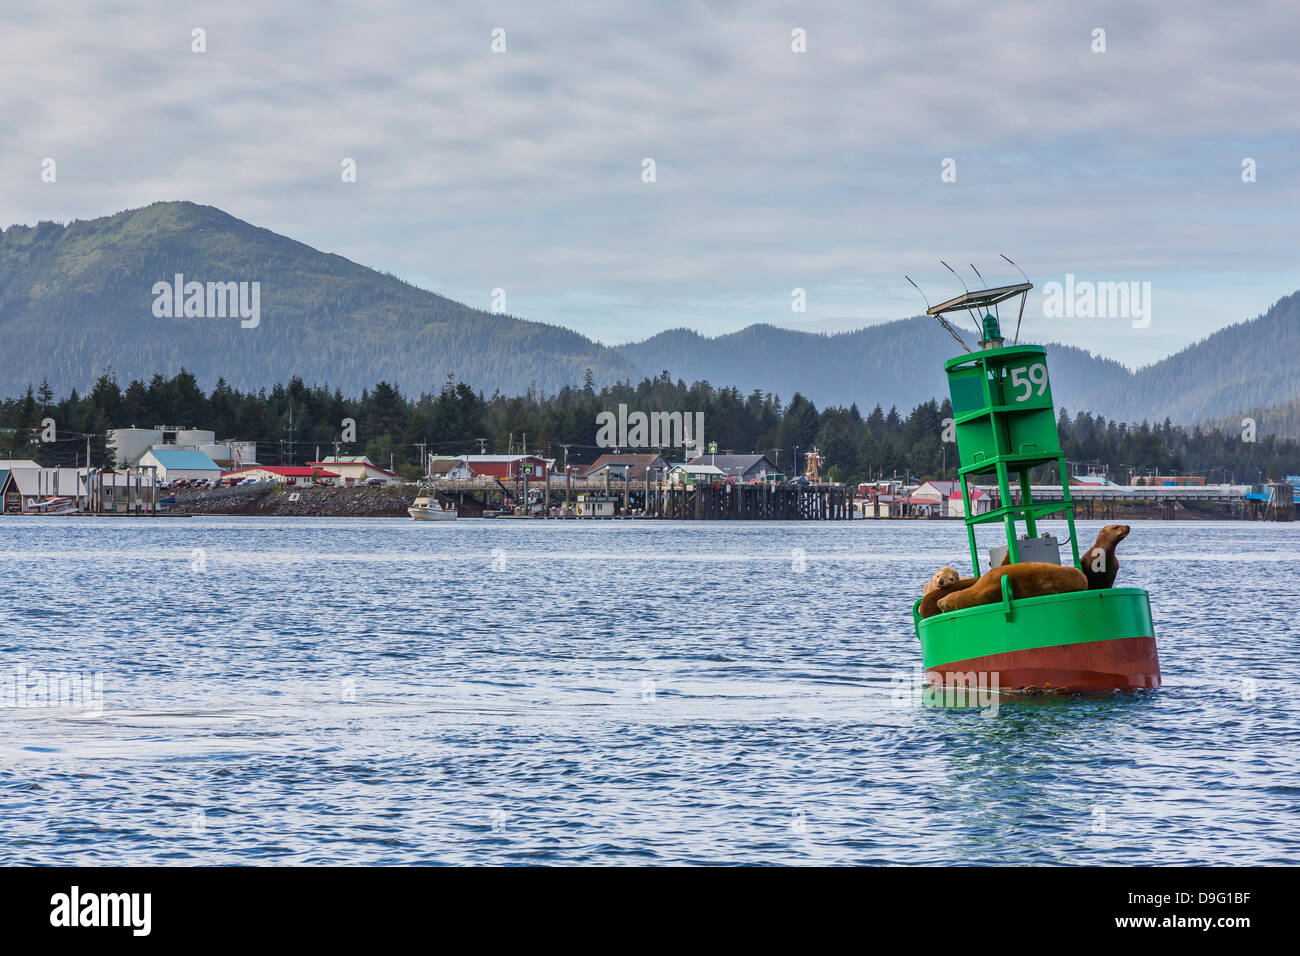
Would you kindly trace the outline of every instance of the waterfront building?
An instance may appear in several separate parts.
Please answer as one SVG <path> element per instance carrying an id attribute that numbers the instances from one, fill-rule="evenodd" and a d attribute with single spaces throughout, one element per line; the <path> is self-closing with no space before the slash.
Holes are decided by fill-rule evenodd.
<path id="1" fill-rule="evenodd" d="M 316 465 L 310 466 L 283 466 L 255 465 L 228 472 L 222 475 L 222 479 L 236 479 L 241 480 L 249 478 L 259 481 L 271 481 L 288 485 L 304 485 L 341 483 L 339 474 Z"/>
<path id="2" fill-rule="evenodd" d="M 961 487 L 959 482 L 955 481 L 936 480 L 923 482 L 908 495 L 908 504 L 912 506 L 912 513 L 925 516 L 946 517 L 950 514 L 949 506 L 954 490 L 960 503 Z"/>
<path id="3" fill-rule="evenodd" d="M 140 467 L 153 467 L 157 469 L 158 478 L 162 483 L 180 479 L 213 479 L 222 477 L 222 469 L 211 457 L 202 451 L 171 448 L 165 449 L 151 449 L 145 452 L 138 462 Z"/>
<path id="4" fill-rule="evenodd" d="M 327 470 L 334 473 L 341 479 L 339 483 L 347 485 L 362 484 L 371 480 L 376 480 L 385 485 L 395 483 L 399 480 L 395 472 L 378 466 L 365 456 L 327 456 L 320 461 L 309 462 L 307 467 Z"/>
<path id="5" fill-rule="evenodd" d="M 578 495 L 575 510 L 575 516 L 579 518 L 613 518 L 617 500 L 617 496 L 593 495 Z"/>
<path id="6" fill-rule="evenodd" d="M 748 483 L 756 481 L 782 481 L 784 476 L 766 455 L 758 454 L 739 455 L 723 454 L 705 454 L 690 459 L 688 465 L 711 465 L 721 470 L 726 477 L 742 483 Z"/>
<path id="7" fill-rule="evenodd" d="M 432 479 L 445 480 L 462 480 L 472 478 L 474 473 L 465 460 L 459 457 L 430 455 L 427 470 L 428 477 Z"/>
<path id="8" fill-rule="evenodd" d="M 530 481 L 546 481 L 549 474 L 549 468 L 546 460 L 536 455 L 517 454 L 519 455 L 471 455 L 459 456 L 458 460 L 464 463 L 468 475 L 463 468 L 456 474 L 448 477 L 515 479 L 523 477 L 526 473 Z"/>
<path id="9" fill-rule="evenodd" d="M 611 478 L 639 483 L 643 483 L 648 475 L 652 483 L 666 477 L 669 471 L 669 465 L 663 457 L 657 454 L 603 454 L 585 470 L 584 477 L 589 480 L 602 480 L 607 472 Z"/>
<path id="10" fill-rule="evenodd" d="M 189 450 L 202 452 L 219 465 L 229 468 L 256 463 L 256 442 L 229 439 L 218 442 L 213 431 L 175 426 L 158 425 L 152 428 L 133 428 L 111 429 L 108 433 L 108 446 L 111 458 L 119 468 L 139 465 L 145 454 L 152 450 Z"/>
<path id="11" fill-rule="evenodd" d="M 1096 488 L 1117 488 L 1122 487 L 1104 476 L 1090 474 L 1081 476 L 1071 476 L 1068 483 L 1073 487 Z"/>
<path id="12" fill-rule="evenodd" d="M 972 515 L 980 515 L 988 513 L 993 508 L 993 498 L 992 494 L 982 489 L 971 486 L 969 490 L 969 495 Z M 965 506 L 959 482 L 949 495 L 947 516 L 963 518 L 966 516 Z"/>
<path id="13" fill-rule="evenodd" d="M 26 460 L 0 460 L 0 469 L 5 477 L 0 482 L 0 491 L 4 496 L 4 513 L 27 513 L 39 510 L 40 503 L 51 497 L 68 498 L 79 506 L 86 501 L 86 484 L 83 476 L 75 468 L 43 467 Z"/>
<path id="14" fill-rule="evenodd" d="M 713 465 L 705 464 L 698 465 L 687 463 L 678 463 L 670 466 L 669 477 L 669 482 L 674 485 L 692 487 L 699 482 L 708 483 L 724 480 L 726 474 L 719 468 Z"/>

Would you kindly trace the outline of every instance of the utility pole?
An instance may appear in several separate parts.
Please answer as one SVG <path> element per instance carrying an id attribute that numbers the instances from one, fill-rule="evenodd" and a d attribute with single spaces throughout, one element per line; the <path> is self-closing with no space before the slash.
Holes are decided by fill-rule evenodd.
<path id="1" fill-rule="evenodd" d="M 429 464 L 425 450 L 427 446 L 427 442 L 422 442 L 418 443 L 413 443 L 415 447 L 420 448 L 421 462 L 424 466 L 426 471 L 426 478 L 429 474 Z"/>
<path id="2" fill-rule="evenodd" d="M 480 443 L 480 455 L 486 455 L 486 443 L 487 439 L 483 438 L 479 438 L 475 439 Z"/>
<path id="3" fill-rule="evenodd" d="M 289 407 L 289 421 L 288 430 L 289 434 L 290 456 L 290 464 L 293 464 L 294 450 L 293 446 L 294 442 L 293 403 L 291 400 Z"/>
<path id="4" fill-rule="evenodd" d="M 565 510 L 565 517 L 569 517 L 570 494 L 572 482 L 568 464 L 568 452 L 571 444 L 561 444 L 563 450 L 564 458 L 564 469 L 566 481 Z"/>

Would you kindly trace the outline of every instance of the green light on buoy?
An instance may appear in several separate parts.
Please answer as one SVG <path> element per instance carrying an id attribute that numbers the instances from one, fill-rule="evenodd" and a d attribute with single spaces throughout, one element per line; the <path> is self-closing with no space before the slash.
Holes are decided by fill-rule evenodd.
<path id="1" fill-rule="evenodd" d="M 985 314 L 983 321 L 983 337 L 980 343 L 984 349 L 1001 348 L 1003 342 L 998 321 L 994 314 Z"/>

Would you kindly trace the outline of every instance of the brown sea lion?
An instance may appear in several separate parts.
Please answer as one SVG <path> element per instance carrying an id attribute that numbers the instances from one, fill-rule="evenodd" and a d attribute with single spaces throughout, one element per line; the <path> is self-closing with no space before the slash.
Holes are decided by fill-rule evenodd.
<path id="1" fill-rule="evenodd" d="M 1016 599 L 1084 590 L 1088 589 L 1088 579 L 1076 568 L 1041 562 L 1023 562 L 1015 564 L 998 566 L 983 574 L 974 585 L 942 597 L 937 603 L 941 613 L 998 602 L 1002 600 L 1001 579 L 1005 576 L 1010 578 L 1012 597 Z"/>
<path id="2" fill-rule="evenodd" d="M 923 598 L 917 611 L 923 619 L 940 613 L 937 602 L 948 594 L 973 586 L 979 579 L 974 577 L 962 578 L 956 570 L 950 567 L 943 567 L 927 583 L 923 590 Z"/>
<path id="3" fill-rule="evenodd" d="M 1093 547 L 1081 556 L 1081 565 L 1090 590 L 1105 589 L 1113 587 L 1119 565 L 1115 553 L 1115 548 L 1130 532 L 1129 525 L 1106 525 L 1100 532 Z"/>

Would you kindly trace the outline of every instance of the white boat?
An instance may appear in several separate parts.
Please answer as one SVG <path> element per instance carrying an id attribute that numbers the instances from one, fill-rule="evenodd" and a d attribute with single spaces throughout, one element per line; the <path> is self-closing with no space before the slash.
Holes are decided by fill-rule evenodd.
<path id="1" fill-rule="evenodd" d="M 28 505 L 29 513 L 53 515 L 63 515 L 80 513 L 80 509 L 76 505 L 72 498 L 51 496 L 42 501 L 31 501 Z"/>
<path id="2" fill-rule="evenodd" d="M 457 510 L 443 508 L 435 496 L 421 495 L 416 498 L 412 505 L 408 508 L 408 512 L 414 520 L 453 520 L 457 518 Z"/>

